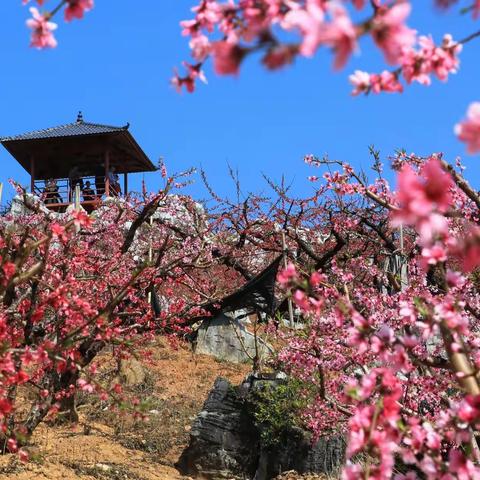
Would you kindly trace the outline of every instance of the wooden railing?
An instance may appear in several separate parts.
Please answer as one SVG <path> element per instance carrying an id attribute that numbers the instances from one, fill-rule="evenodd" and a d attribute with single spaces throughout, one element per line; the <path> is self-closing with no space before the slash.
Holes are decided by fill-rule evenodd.
<path id="1" fill-rule="evenodd" d="M 45 205 L 50 209 L 59 210 L 67 206 L 76 202 L 80 203 L 83 207 L 89 210 L 93 209 L 96 204 L 98 204 L 105 194 L 105 182 L 103 176 L 99 182 L 98 177 L 91 176 L 87 176 L 72 182 L 68 179 L 64 178 L 49 180 L 36 180 L 34 183 L 34 194 L 41 198 Z M 121 194 L 110 187 L 110 195 Z M 86 182 L 90 182 L 89 186 Z"/>

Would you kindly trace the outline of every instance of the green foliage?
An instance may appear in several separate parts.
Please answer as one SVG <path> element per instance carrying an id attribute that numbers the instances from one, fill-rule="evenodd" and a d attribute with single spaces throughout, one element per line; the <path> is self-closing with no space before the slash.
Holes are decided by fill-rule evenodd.
<path id="1" fill-rule="evenodd" d="M 256 390 L 250 393 L 249 401 L 255 421 L 255 423 L 260 432 L 262 444 L 267 447 L 273 446 L 283 441 L 286 435 L 291 434 L 292 428 L 298 427 L 302 427 L 301 413 L 307 404 L 310 396 L 310 392 L 305 383 L 297 379 L 290 379 L 280 384 L 267 383 Z"/>

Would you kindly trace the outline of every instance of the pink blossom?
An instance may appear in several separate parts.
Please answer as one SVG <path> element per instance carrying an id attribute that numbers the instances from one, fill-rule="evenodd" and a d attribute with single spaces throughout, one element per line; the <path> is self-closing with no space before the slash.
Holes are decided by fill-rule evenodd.
<path id="1" fill-rule="evenodd" d="M 355 87 L 352 93 L 354 96 L 359 94 L 372 92 L 376 94 L 383 92 L 402 92 L 403 88 L 396 75 L 393 73 L 386 70 L 379 74 L 369 74 L 365 72 L 357 70 L 354 74 L 350 75 L 349 79 L 351 84 Z"/>
<path id="2" fill-rule="evenodd" d="M 332 21 L 324 26 L 318 36 L 318 42 L 331 46 L 335 53 L 334 69 L 339 69 L 343 67 L 352 53 L 356 49 L 357 43 L 357 36 L 355 28 L 348 14 L 344 8 L 337 4 L 333 4 L 331 8 L 332 17 Z"/>
<path id="3" fill-rule="evenodd" d="M 458 415 L 459 419 L 463 422 L 470 423 L 474 423 L 480 420 L 480 395 L 467 395 L 461 402 L 458 407 Z"/>
<path id="4" fill-rule="evenodd" d="M 445 216 L 437 213 L 432 213 L 423 217 L 418 217 L 415 227 L 419 236 L 418 243 L 423 246 L 429 245 L 438 238 L 446 239 L 448 236 L 448 224 Z"/>
<path id="5" fill-rule="evenodd" d="M 472 154 L 480 151 L 480 102 L 473 102 L 468 108 L 466 120 L 460 123 L 455 126 L 455 132 L 459 139 L 467 144 L 467 151 Z"/>
<path id="6" fill-rule="evenodd" d="M 384 71 L 380 74 L 371 74 L 371 89 L 373 93 L 388 92 L 392 93 L 395 92 L 402 92 L 403 88 L 398 79 L 396 75 L 388 71 Z"/>
<path id="7" fill-rule="evenodd" d="M 204 83 L 207 83 L 207 80 L 203 71 L 201 68 L 203 64 L 199 63 L 194 65 L 190 64 L 187 62 L 183 62 L 183 64 L 186 69 L 188 73 L 188 77 L 192 79 L 194 82 L 197 78 L 198 79 Z"/>
<path id="8" fill-rule="evenodd" d="M 362 399 L 366 399 L 370 397 L 374 390 L 376 386 L 377 380 L 377 376 L 374 372 L 367 375 L 362 378 L 360 388 L 358 389 L 358 393 Z"/>
<path id="9" fill-rule="evenodd" d="M 480 265 L 480 244 L 476 243 L 471 243 L 468 247 L 463 256 L 463 260 L 462 267 L 464 272 L 469 272 L 473 270 Z"/>
<path id="10" fill-rule="evenodd" d="M 368 337 L 369 325 L 368 321 L 357 312 L 352 315 L 352 321 L 354 326 L 347 330 L 348 335 L 347 340 L 348 345 L 356 347 L 359 353 L 364 353 L 369 347 Z"/>
<path id="11" fill-rule="evenodd" d="M 479 17 L 480 15 L 480 0 L 475 0 L 473 7 L 473 16 L 475 19 Z"/>
<path id="12" fill-rule="evenodd" d="M 472 461 L 465 457 L 465 455 L 458 450 L 452 449 L 449 454 L 450 467 L 450 471 L 455 474 L 455 478 L 459 480 L 470 480 L 475 478 L 479 478 L 480 473 L 480 469 L 475 466 Z"/>
<path id="13" fill-rule="evenodd" d="M 52 233 L 55 237 L 59 238 L 62 242 L 66 242 L 67 241 L 69 237 L 68 233 L 65 228 L 65 227 L 57 223 L 52 223 L 51 228 Z"/>
<path id="14" fill-rule="evenodd" d="M 18 456 L 21 462 L 26 462 L 29 460 L 30 456 L 28 452 L 24 449 L 20 449 L 18 452 Z"/>
<path id="15" fill-rule="evenodd" d="M 456 42 L 455 42 L 450 34 L 446 34 L 443 39 L 441 47 L 435 48 L 431 59 L 432 63 L 432 68 L 434 72 L 441 81 L 446 81 L 449 73 L 456 73 L 460 62 L 459 63 L 458 55 L 462 50 L 464 46 Z"/>
<path id="16" fill-rule="evenodd" d="M 15 274 L 16 268 L 15 264 L 11 262 L 7 261 L 2 266 L 2 271 L 3 269 L 5 283 L 7 283 L 13 276 Z"/>
<path id="17" fill-rule="evenodd" d="M 282 23 L 283 28 L 290 29 L 298 28 L 301 31 L 303 38 L 300 48 L 300 53 L 305 56 L 313 56 L 323 39 L 323 35 L 325 15 L 324 7 L 318 2 L 314 0 L 307 0 L 305 9 L 299 6 L 290 10 L 285 16 Z"/>
<path id="18" fill-rule="evenodd" d="M 286 268 L 278 272 L 277 278 L 278 282 L 283 285 L 286 286 L 293 280 L 297 278 L 297 274 L 295 265 L 291 262 L 289 262 Z"/>
<path id="19" fill-rule="evenodd" d="M 318 159 L 315 155 L 311 154 L 308 154 L 304 156 L 304 162 L 309 165 L 317 167 L 320 166 L 320 163 Z"/>
<path id="20" fill-rule="evenodd" d="M 10 413 L 13 409 L 12 403 L 6 398 L 0 398 L 0 416 L 4 417 Z"/>
<path id="21" fill-rule="evenodd" d="M 215 72 L 222 75 L 231 74 L 237 74 L 241 63 L 246 53 L 246 50 L 233 43 L 226 41 L 220 41 L 212 43 L 212 51 L 214 63 Z"/>
<path id="22" fill-rule="evenodd" d="M 422 36 L 419 39 L 420 50 L 418 51 L 411 48 L 407 48 L 403 50 L 400 61 L 402 66 L 402 73 L 408 83 L 416 81 L 424 85 L 430 85 L 431 81 L 430 76 L 433 72 L 441 81 L 446 81 L 450 73 L 456 73 L 459 65 L 458 55 L 462 49 L 462 45 L 454 42 L 451 35 L 448 34 L 444 36 L 442 45 L 438 48 L 430 37 Z"/>
<path id="23" fill-rule="evenodd" d="M 413 48 L 403 49 L 401 60 L 402 72 L 405 79 L 409 84 L 414 81 L 427 86 L 431 84 L 431 80 L 429 75 L 430 71 L 427 68 L 426 62 L 424 62 L 422 56 L 416 52 Z"/>
<path id="24" fill-rule="evenodd" d="M 430 265 L 434 265 L 440 262 L 445 262 L 447 259 L 447 254 L 446 250 L 443 245 L 437 243 L 430 248 L 426 247 L 422 249 L 422 255 L 424 264 Z"/>
<path id="25" fill-rule="evenodd" d="M 352 0 L 353 5 L 359 10 L 363 8 L 365 4 L 365 0 Z"/>
<path id="26" fill-rule="evenodd" d="M 465 283 L 466 278 L 459 273 L 451 270 L 447 270 L 446 278 L 448 286 L 451 288 L 461 288 Z M 478 259 L 480 262 L 480 250 L 478 253 Z"/>
<path id="27" fill-rule="evenodd" d="M 430 423 L 424 423 L 422 426 L 425 433 L 425 438 L 426 444 L 429 449 L 436 450 L 440 450 L 441 446 L 441 437 L 435 431 Z M 421 448 L 421 444 L 417 447 Z"/>
<path id="28" fill-rule="evenodd" d="M 201 62 L 205 60 L 210 53 L 211 49 L 211 45 L 209 39 L 204 35 L 194 35 L 190 41 L 189 45 L 192 51 L 192 56 L 196 61 Z"/>
<path id="29" fill-rule="evenodd" d="M 446 297 L 442 303 L 435 305 L 434 310 L 434 319 L 438 321 L 445 321 L 449 328 L 453 329 L 457 329 L 459 331 L 464 331 L 468 324 L 466 318 L 462 317 L 461 313 L 458 309 L 454 303 L 453 299 Z"/>
<path id="30" fill-rule="evenodd" d="M 349 81 L 354 87 L 353 93 L 351 94 L 355 96 L 361 93 L 364 93 L 370 90 L 371 85 L 370 74 L 366 72 L 357 69 L 354 73 L 349 76 Z"/>
<path id="31" fill-rule="evenodd" d="M 293 299 L 297 306 L 303 310 L 306 311 L 310 310 L 309 309 L 309 300 L 308 298 L 302 290 L 296 290 L 293 295 Z"/>
<path id="32" fill-rule="evenodd" d="M 420 466 L 421 470 L 426 474 L 428 479 L 434 479 L 439 478 L 439 472 L 436 464 L 430 455 L 425 455 L 422 459 L 419 466 Z M 454 479 L 449 479 L 452 480 Z"/>
<path id="33" fill-rule="evenodd" d="M 370 405 L 371 406 L 358 407 L 354 415 L 349 422 L 350 431 L 348 447 L 348 452 L 349 458 L 362 450 L 365 445 L 368 438 L 366 434 L 371 424 L 371 420 L 374 413 L 374 406 Z"/>
<path id="34" fill-rule="evenodd" d="M 438 159 L 432 156 L 422 168 L 421 173 L 424 178 L 424 191 L 427 199 L 434 204 L 437 210 L 443 213 L 447 211 L 451 204 L 452 198 L 450 190 L 454 185 L 450 174 L 444 171 Z"/>
<path id="35" fill-rule="evenodd" d="M 197 35 L 200 28 L 200 26 L 197 20 L 193 19 L 194 20 L 185 20 L 180 22 L 180 26 L 182 27 L 182 32 L 181 32 L 183 36 L 193 36 Z"/>
<path id="36" fill-rule="evenodd" d="M 431 209 L 431 204 L 426 200 L 422 184 L 417 174 L 409 164 L 405 164 L 402 168 L 398 176 L 398 188 L 397 199 L 402 209 L 402 219 L 408 223 L 414 223 L 418 214 L 424 215 L 430 213 Z"/>
<path id="37" fill-rule="evenodd" d="M 93 219 L 84 211 L 80 210 L 76 211 L 76 210 L 72 212 L 72 219 L 75 225 L 75 226 L 89 228 L 93 223 Z"/>
<path id="38" fill-rule="evenodd" d="M 170 83 L 176 90 L 179 94 L 182 90 L 182 88 L 184 85 L 189 93 L 193 93 L 195 89 L 195 84 L 194 80 L 187 76 L 188 77 L 180 77 L 177 71 L 175 69 L 174 76 L 171 78 Z"/>
<path id="39" fill-rule="evenodd" d="M 464 236 L 454 249 L 456 254 L 462 262 L 462 268 L 464 272 L 469 272 L 475 269 L 480 263 L 480 228 L 471 226 Z"/>
<path id="40" fill-rule="evenodd" d="M 88 393 L 93 393 L 95 388 L 84 379 L 80 379 L 77 381 L 77 385 L 84 391 Z"/>
<path id="41" fill-rule="evenodd" d="M 313 272 L 310 277 L 309 281 L 311 286 L 314 288 L 318 287 L 321 283 L 326 281 L 327 279 L 325 275 L 319 272 Z"/>
<path id="42" fill-rule="evenodd" d="M 9 452 L 14 453 L 18 451 L 18 445 L 17 441 L 13 438 L 9 438 L 7 442 L 7 448 Z"/>
<path id="43" fill-rule="evenodd" d="M 416 31 L 407 27 L 404 23 L 411 11 L 411 6 L 409 2 L 399 2 L 390 7 L 385 6 L 378 8 L 372 24 L 372 35 L 377 46 L 383 50 L 387 62 L 391 64 L 397 64 L 404 49 L 414 45 L 416 38 Z"/>
<path id="44" fill-rule="evenodd" d="M 196 20 L 198 24 L 209 31 L 213 31 L 215 24 L 222 19 L 222 8 L 220 4 L 215 0 L 201 0 L 200 4 L 191 10 L 196 13 Z"/>
<path id="45" fill-rule="evenodd" d="M 67 6 L 65 9 L 65 21 L 69 22 L 75 18 L 82 19 L 85 11 L 91 10 L 94 6 L 94 0 L 67 0 Z"/>
<path id="46" fill-rule="evenodd" d="M 371 340 L 372 346 L 372 350 L 374 353 L 378 353 L 387 348 L 391 344 L 392 344 L 395 338 L 393 330 L 389 326 L 384 324 L 379 329 Z"/>
<path id="47" fill-rule="evenodd" d="M 46 48 L 48 47 L 53 48 L 57 46 L 57 42 L 52 33 L 58 26 L 54 23 L 48 21 L 48 17 L 40 14 L 37 8 L 31 6 L 30 11 L 32 15 L 31 19 L 27 20 L 27 26 L 32 29 L 31 41 L 31 45 L 40 48 Z"/>
<path id="48" fill-rule="evenodd" d="M 363 477 L 362 472 L 363 474 L 363 471 L 361 465 L 353 463 L 347 463 L 346 467 L 342 470 L 342 480 L 357 480 Z"/>
<path id="49" fill-rule="evenodd" d="M 445 234 L 447 230 L 446 218 L 436 212 L 445 213 L 449 207 L 452 197 L 450 191 L 453 185 L 453 181 L 448 173 L 444 171 L 438 159 L 431 157 L 418 174 L 407 163 L 403 166 L 398 176 L 398 191 L 396 196 L 400 209 L 392 214 L 393 222 L 398 225 L 403 223 L 415 226 L 423 243 L 428 244 L 436 234 Z"/>

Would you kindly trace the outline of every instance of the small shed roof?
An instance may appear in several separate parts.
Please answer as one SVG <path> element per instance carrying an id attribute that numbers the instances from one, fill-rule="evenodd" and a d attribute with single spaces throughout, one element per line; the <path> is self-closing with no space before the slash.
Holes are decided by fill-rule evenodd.
<path id="1" fill-rule="evenodd" d="M 70 170 L 76 165 L 86 175 L 94 175 L 103 165 L 106 150 L 109 152 L 110 163 L 118 173 L 128 173 L 150 171 L 156 171 L 155 167 L 128 130 L 130 124 L 120 127 L 85 122 L 80 112 L 75 122 L 50 128 L 30 132 L 14 136 L 0 138 L 0 142 L 23 167 L 31 175 L 31 157 L 35 162 L 35 179 L 42 179 L 67 177 Z"/>

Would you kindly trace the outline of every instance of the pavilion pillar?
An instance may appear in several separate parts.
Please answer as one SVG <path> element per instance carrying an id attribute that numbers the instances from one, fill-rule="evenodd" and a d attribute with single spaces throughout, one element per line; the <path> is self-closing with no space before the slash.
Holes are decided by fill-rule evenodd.
<path id="1" fill-rule="evenodd" d="M 106 150 L 105 153 L 104 163 L 105 165 L 105 193 L 106 197 L 110 197 L 110 155 L 108 150 Z"/>
<path id="2" fill-rule="evenodd" d="M 34 194 L 35 184 L 35 159 L 33 155 L 30 158 L 30 165 L 31 183 L 31 193 Z"/>
<path id="3" fill-rule="evenodd" d="M 124 197 L 127 198 L 128 194 L 128 174 L 126 173 L 124 173 Z"/>

